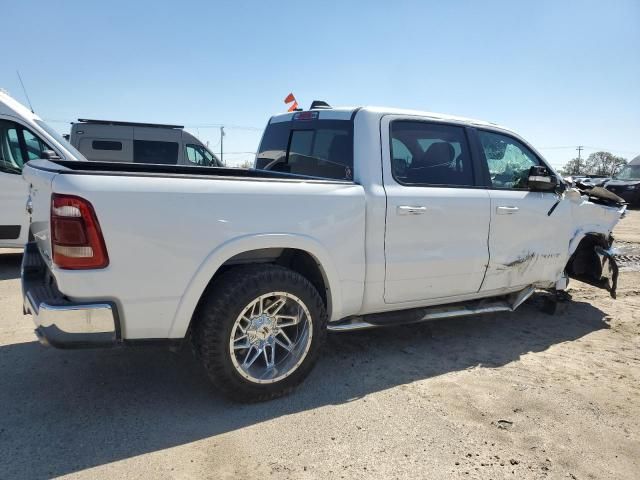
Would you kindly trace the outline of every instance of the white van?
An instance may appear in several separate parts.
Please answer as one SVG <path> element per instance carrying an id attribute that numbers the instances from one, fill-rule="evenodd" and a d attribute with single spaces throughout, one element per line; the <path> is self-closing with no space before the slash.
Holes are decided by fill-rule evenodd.
<path id="1" fill-rule="evenodd" d="M 45 123 L 36 115 L 5 92 L 0 89 L 0 247 L 23 247 L 27 240 L 28 232 L 28 218 L 26 207 L 29 186 L 22 178 L 22 167 L 27 161 L 55 155 L 65 160 L 87 160 L 59 134 Z M 53 151 L 44 155 L 45 150 Z"/>
<path id="2" fill-rule="evenodd" d="M 28 236 L 28 216 L 26 210 L 28 187 L 21 176 L 23 165 L 30 160 L 58 156 L 61 160 L 80 161 L 92 160 L 101 161 L 153 163 L 211 166 L 222 166 L 221 162 L 196 138 L 176 125 L 162 125 L 92 120 L 80 120 L 72 126 L 70 142 L 49 126 L 37 115 L 0 89 L 0 206 L 0 248 L 23 248 Z M 74 146 L 80 146 L 80 151 Z"/>
<path id="3" fill-rule="evenodd" d="M 223 165 L 214 154 L 195 137 L 184 130 L 184 126 L 103 120 L 80 119 L 72 124 L 70 142 L 90 161 L 124 162 L 221 167 Z"/>

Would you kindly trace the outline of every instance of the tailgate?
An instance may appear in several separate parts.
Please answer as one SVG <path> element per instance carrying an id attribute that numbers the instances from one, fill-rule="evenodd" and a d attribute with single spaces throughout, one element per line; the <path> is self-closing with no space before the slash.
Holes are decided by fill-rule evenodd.
<path id="1" fill-rule="evenodd" d="M 47 264 L 51 264 L 50 219 L 50 205 L 52 190 L 52 182 L 54 178 L 63 167 L 47 161 L 33 161 L 27 163 L 23 170 L 23 177 L 29 186 L 29 194 L 26 205 L 27 211 L 30 217 L 30 238 L 32 238 L 37 242 L 38 248 Z"/>

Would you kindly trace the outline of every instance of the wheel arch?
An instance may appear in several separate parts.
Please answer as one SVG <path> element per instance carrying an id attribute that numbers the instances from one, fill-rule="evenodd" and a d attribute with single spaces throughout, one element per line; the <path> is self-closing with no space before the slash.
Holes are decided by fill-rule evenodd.
<path id="1" fill-rule="evenodd" d="M 196 308 L 206 289 L 212 280 L 229 266 L 254 263 L 278 263 L 302 274 L 317 288 L 326 305 L 328 318 L 332 318 L 342 310 L 342 300 L 340 290 L 340 278 L 328 252 L 318 241 L 308 236 L 296 234 L 261 234 L 235 238 L 224 243 L 212 251 L 203 261 L 189 283 L 178 305 L 169 333 L 169 338 L 182 338 L 186 335 Z"/>
<path id="2" fill-rule="evenodd" d="M 593 228 L 591 229 L 583 229 L 577 232 L 573 237 L 570 242 L 569 247 L 569 259 L 573 256 L 579 247 L 585 240 L 589 242 L 598 242 L 603 245 L 609 241 L 610 232 Z"/>

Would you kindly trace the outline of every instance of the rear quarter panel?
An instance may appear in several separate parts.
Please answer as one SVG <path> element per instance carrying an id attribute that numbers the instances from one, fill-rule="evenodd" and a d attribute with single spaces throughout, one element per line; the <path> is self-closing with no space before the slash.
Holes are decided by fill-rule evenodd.
<path id="1" fill-rule="evenodd" d="M 91 271 L 54 271 L 60 290 L 74 300 L 111 299 L 119 305 L 124 338 L 178 338 L 184 336 L 193 312 L 204 289 L 219 266 L 232 256 L 248 249 L 276 247 L 306 248 L 319 261 L 330 283 L 332 305 L 331 318 L 338 318 L 357 311 L 361 306 L 364 276 L 364 247 L 365 201 L 362 187 L 352 184 L 248 180 L 76 175 L 58 175 L 53 182 L 54 192 L 81 195 L 93 204 L 104 235 L 110 261 L 107 269 Z"/>
<path id="2" fill-rule="evenodd" d="M 48 161 L 33 161 L 27 163 L 23 171 L 23 177 L 28 188 L 28 196 L 24 201 L 30 203 L 32 211 L 29 228 L 46 263 L 51 267 L 51 249 L 49 223 L 50 221 L 50 205 L 52 189 L 52 182 L 57 173 L 50 171 L 36 168 L 32 168 L 32 164 L 38 163 L 46 167 L 58 167 Z"/>

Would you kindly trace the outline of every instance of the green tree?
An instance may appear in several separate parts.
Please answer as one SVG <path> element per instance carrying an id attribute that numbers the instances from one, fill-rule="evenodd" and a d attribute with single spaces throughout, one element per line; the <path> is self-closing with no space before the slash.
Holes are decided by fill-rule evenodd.
<path id="1" fill-rule="evenodd" d="M 585 161 L 577 158 L 573 158 L 563 167 L 560 169 L 560 173 L 565 176 L 573 176 L 581 174 L 584 169 L 585 165 Z"/>
<path id="2" fill-rule="evenodd" d="M 615 156 L 609 152 L 601 151 L 590 154 L 586 160 L 582 159 L 574 158 L 567 162 L 564 167 L 560 169 L 561 174 L 566 176 L 587 175 L 599 175 L 609 177 L 615 175 L 623 166 L 627 164 L 627 160 L 621 157 Z"/>
<path id="3" fill-rule="evenodd" d="M 601 151 L 590 154 L 585 163 L 587 172 L 590 174 L 606 176 L 613 176 L 622 167 L 627 164 L 627 160 L 621 157 L 615 156 L 609 152 Z"/>

